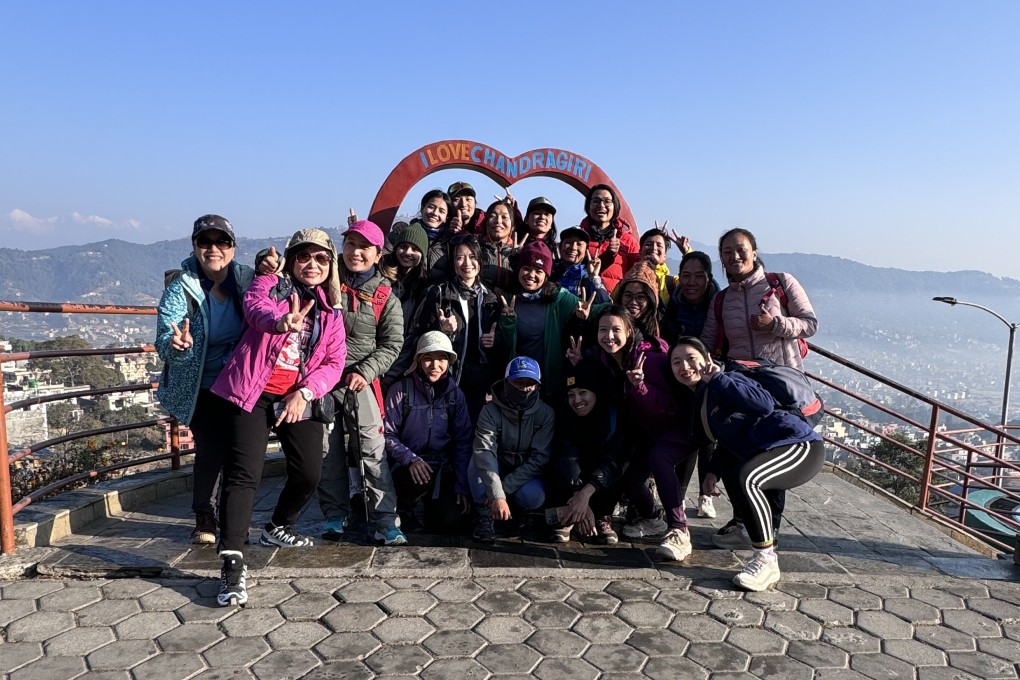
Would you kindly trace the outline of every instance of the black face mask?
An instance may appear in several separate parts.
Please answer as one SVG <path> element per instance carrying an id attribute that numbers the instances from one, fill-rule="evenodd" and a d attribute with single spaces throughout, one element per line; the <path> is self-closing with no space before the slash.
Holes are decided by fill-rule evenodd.
<path id="1" fill-rule="evenodd" d="M 514 386 L 508 381 L 504 381 L 503 400 L 510 408 L 525 410 L 534 405 L 538 398 L 539 392 L 537 388 L 529 393 Z"/>

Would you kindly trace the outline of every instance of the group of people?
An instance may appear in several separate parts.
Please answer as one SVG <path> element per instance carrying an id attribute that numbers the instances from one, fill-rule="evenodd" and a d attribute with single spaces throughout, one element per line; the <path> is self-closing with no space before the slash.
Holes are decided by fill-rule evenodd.
<path id="1" fill-rule="evenodd" d="M 804 346 L 818 326 L 809 300 L 794 276 L 765 272 L 753 234 L 733 228 L 718 240 L 727 286 L 716 285 L 709 255 L 692 250 L 687 238 L 657 225 L 641 234 L 621 216 L 614 188 L 596 184 L 587 193 L 581 222 L 558 232 L 555 206 L 543 196 L 530 200 L 523 215 L 510 193 L 480 211 L 472 185 L 461 182 L 424 194 L 417 217 L 388 231 L 351 213 L 339 251 L 323 229 L 300 229 L 281 254 L 267 248 L 250 268 L 233 260 L 237 240 L 231 222 L 215 214 L 200 217 L 192 230 L 193 253 L 167 279 L 158 314 L 156 347 L 165 364 L 158 397 L 169 412 L 192 429 L 195 441 L 193 542 L 217 544 L 223 562 L 219 604 L 244 604 L 247 598 L 244 550 L 270 432 L 276 431 L 286 460 L 286 482 L 258 540 L 264 545 L 298 549 L 315 543 L 293 527 L 314 493 L 325 517 L 321 535 L 330 541 L 344 537 L 352 511 L 352 488 L 364 490 L 366 520 L 377 542 L 401 546 L 413 530 L 469 533 L 484 542 L 525 522 L 544 522 L 552 541 L 589 540 L 615 544 L 614 508 L 629 508 L 620 532 L 628 538 L 656 540 L 661 559 L 682 561 L 692 553 L 684 498 L 697 469 L 699 516 L 713 517 L 721 480 L 735 516 L 712 540 L 724 548 L 750 547 L 754 554 L 734 580 L 743 589 L 764 590 L 780 579 L 774 544 L 787 490 L 816 475 L 825 459 L 820 436 L 799 416 L 781 408 L 763 387 L 741 373 L 723 370 L 719 360 L 760 358 L 801 369 Z M 665 254 L 675 245 L 683 254 L 678 273 L 670 273 Z"/>

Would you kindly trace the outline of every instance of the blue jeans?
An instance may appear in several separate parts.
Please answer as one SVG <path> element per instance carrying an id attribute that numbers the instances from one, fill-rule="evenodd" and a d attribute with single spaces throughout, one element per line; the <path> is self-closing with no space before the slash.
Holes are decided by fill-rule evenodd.
<path id="1" fill-rule="evenodd" d="M 508 495 L 508 501 L 511 497 L 517 506 L 526 511 L 540 509 L 545 503 L 545 489 L 542 479 L 534 479 L 527 482 L 516 491 Z M 487 498 L 487 490 L 472 460 L 468 466 L 468 482 L 473 500 L 476 505 L 486 504 Z"/>

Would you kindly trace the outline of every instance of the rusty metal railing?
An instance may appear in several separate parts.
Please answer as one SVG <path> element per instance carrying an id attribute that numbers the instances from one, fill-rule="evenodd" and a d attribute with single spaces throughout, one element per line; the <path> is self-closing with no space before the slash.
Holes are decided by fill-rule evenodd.
<path id="1" fill-rule="evenodd" d="M 7 413 L 35 405 L 108 394 L 154 390 L 157 384 L 148 382 L 79 390 L 33 397 L 7 404 L 4 383 L 0 380 L 0 549 L 5 555 L 15 550 L 14 514 L 41 498 L 72 485 L 117 471 L 169 460 L 173 469 L 180 469 L 180 434 L 178 421 L 171 417 L 162 417 L 136 422 L 81 431 L 42 441 L 16 451 L 9 451 Z M 11 465 L 39 451 L 58 444 L 103 435 L 155 426 L 168 424 L 170 432 L 170 449 L 168 453 L 135 459 L 81 472 L 37 488 L 16 501 L 12 498 Z M 111 305 L 95 305 L 0 301 L 0 312 L 17 312 L 156 316 L 156 307 L 146 307 Z M 110 356 L 153 353 L 154 347 L 148 345 L 140 347 L 91 349 L 47 350 L 0 353 L 0 363 L 35 359 L 92 356 Z"/>

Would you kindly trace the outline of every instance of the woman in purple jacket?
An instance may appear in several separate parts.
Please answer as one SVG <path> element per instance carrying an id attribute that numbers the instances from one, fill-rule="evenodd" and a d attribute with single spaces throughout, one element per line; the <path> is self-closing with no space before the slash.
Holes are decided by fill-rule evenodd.
<path id="1" fill-rule="evenodd" d="M 286 459 L 287 479 L 271 519 L 263 528 L 259 542 L 264 546 L 293 547 L 312 546 L 312 541 L 291 528 L 318 485 L 322 463 L 324 423 L 311 417 L 313 400 L 327 395 L 339 380 L 347 356 L 343 320 L 334 308 L 340 298 L 336 250 L 327 234 L 318 228 L 295 232 L 285 251 L 285 274 L 258 275 L 245 294 L 243 312 L 248 327 L 211 391 L 231 404 L 222 426 L 232 432 L 232 446 L 227 456 L 221 502 L 219 555 L 223 558 L 219 605 L 246 604 L 246 571 L 242 550 L 248 536 L 254 498 L 262 473 L 270 429 L 276 429 Z"/>
<path id="2" fill-rule="evenodd" d="M 424 501 L 424 528 L 431 533 L 455 533 L 466 528 L 467 514 L 471 509 L 467 479 L 467 467 L 472 454 L 474 431 L 464 395 L 451 375 L 450 368 L 458 359 L 448 335 L 440 331 L 428 331 L 418 340 L 413 364 L 404 377 L 392 386 L 385 399 L 384 430 L 387 452 L 396 492 L 402 527 L 411 531 L 419 526 L 415 512 L 418 501 Z"/>

